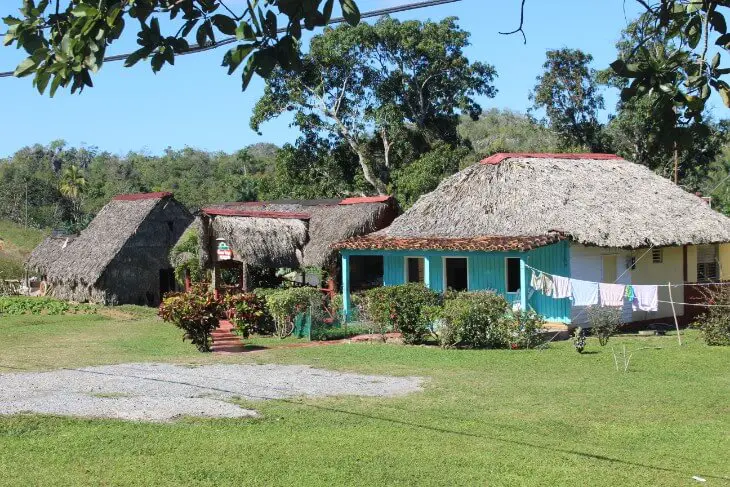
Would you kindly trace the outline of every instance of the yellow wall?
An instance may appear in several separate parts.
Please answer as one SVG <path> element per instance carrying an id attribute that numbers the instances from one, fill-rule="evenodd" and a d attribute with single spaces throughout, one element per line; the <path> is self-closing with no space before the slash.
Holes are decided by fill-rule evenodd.
<path id="1" fill-rule="evenodd" d="M 720 276 L 720 280 L 730 280 L 730 244 L 719 244 L 719 254 Z"/>
<path id="2" fill-rule="evenodd" d="M 697 282 L 697 246 L 687 246 L 687 282 Z"/>
<path id="3" fill-rule="evenodd" d="M 645 250 L 633 251 L 637 260 L 636 269 L 631 271 L 631 284 L 666 284 L 670 282 L 674 284 L 683 284 L 683 252 L 682 247 L 662 247 L 663 257 L 662 263 L 654 263 L 650 252 L 640 259 Z M 669 300 L 669 288 L 665 286 L 658 289 L 659 304 L 657 313 L 640 312 L 634 312 L 632 318 L 637 321 L 648 319 L 673 317 L 672 310 Z M 684 302 L 684 290 L 681 286 L 672 288 L 672 297 L 675 302 Z M 676 313 L 680 317 L 684 312 L 684 306 L 675 304 Z M 696 262 L 693 269 L 696 275 Z M 696 250 L 695 252 L 695 263 L 696 261 Z"/>

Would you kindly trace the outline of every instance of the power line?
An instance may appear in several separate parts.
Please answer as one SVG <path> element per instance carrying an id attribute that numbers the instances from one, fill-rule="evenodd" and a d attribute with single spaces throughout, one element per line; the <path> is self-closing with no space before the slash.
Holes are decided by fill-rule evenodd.
<path id="1" fill-rule="evenodd" d="M 421 2 L 411 3 L 371 11 L 361 14 L 361 19 L 369 18 L 423 8 L 458 2 L 462 0 L 426 0 Z M 206 51 L 216 49 L 222 46 L 238 42 L 237 37 L 228 37 L 218 42 L 207 45 L 201 45 L 195 44 L 185 51 L 175 54 L 178 56 L 192 54 Z M 127 53 L 125 54 L 113 55 L 104 58 L 104 62 L 112 62 L 124 60 L 133 53 Z M 345 17 L 338 17 L 330 20 L 327 25 L 333 25 L 345 22 Z M 13 77 L 15 71 L 8 71 L 6 72 L 0 72 L 0 78 Z M 287 28 L 279 28 L 276 33 L 281 33 L 286 32 Z"/>

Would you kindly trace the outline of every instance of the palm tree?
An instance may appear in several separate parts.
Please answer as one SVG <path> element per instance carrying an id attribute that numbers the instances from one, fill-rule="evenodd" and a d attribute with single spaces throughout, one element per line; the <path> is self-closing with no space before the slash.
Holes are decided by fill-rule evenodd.
<path id="1" fill-rule="evenodd" d="M 63 169 L 61 177 L 59 189 L 62 195 L 66 197 L 70 200 L 72 208 L 72 224 L 76 232 L 82 216 L 81 202 L 81 198 L 86 188 L 87 182 L 81 169 L 74 164 Z"/>
<path id="2" fill-rule="evenodd" d="M 75 165 L 71 165 L 71 166 L 64 168 L 61 177 L 60 190 L 63 195 L 76 202 L 84 192 L 87 183 L 80 168 Z"/>

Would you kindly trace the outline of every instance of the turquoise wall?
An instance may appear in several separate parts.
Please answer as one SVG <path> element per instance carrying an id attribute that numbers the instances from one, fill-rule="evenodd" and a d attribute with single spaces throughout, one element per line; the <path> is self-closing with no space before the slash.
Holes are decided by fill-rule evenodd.
<path id="1" fill-rule="evenodd" d="M 426 284 L 432 289 L 440 292 L 444 291 L 443 257 L 464 257 L 468 258 L 469 290 L 492 290 L 504 295 L 506 288 L 505 258 L 510 257 L 523 257 L 528 265 L 554 274 L 570 276 L 568 242 L 562 242 L 525 252 L 459 252 L 437 251 L 342 251 L 342 255 L 382 255 L 384 262 L 384 282 L 385 286 L 405 284 L 405 257 L 423 257 L 429 261 Z M 570 312 L 570 299 L 555 300 L 534 291 L 528 302 L 530 307 L 550 321 L 569 322 Z M 512 302 L 519 302 L 519 293 L 505 295 Z M 532 272 L 527 268 L 527 278 L 528 284 Z"/>

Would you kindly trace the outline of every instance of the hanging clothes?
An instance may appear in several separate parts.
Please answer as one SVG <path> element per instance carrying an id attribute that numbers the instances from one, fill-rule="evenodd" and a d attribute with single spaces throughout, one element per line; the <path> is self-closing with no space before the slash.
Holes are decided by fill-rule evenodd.
<path id="1" fill-rule="evenodd" d="M 599 287 L 598 283 L 576 279 L 570 279 L 570 284 L 572 292 L 573 305 L 583 307 L 598 305 Z"/>
<path id="2" fill-rule="evenodd" d="M 635 299 L 635 292 L 633 286 L 634 285 L 626 285 L 624 296 L 627 302 L 632 303 Z"/>
<path id="3" fill-rule="evenodd" d="M 625 293 L 625 285 L 621 284 L 599 283 L 600 303 L 602 307 L 622 307 Z"/>
<path id="4" fill-rule="evenodd" d="M 533 270 L 530 285 L 536 290 L 547 296 L 552 296 L 554 288 L 553 282 L 550 276 L 542 272 L 536 271 Z"/>
<path id="5" fill-rule="evenodd" d="M 632 309 L 635 311 L 658 311 L 658 289 L 656 285 L 634 285 L 635 299 L 632 304 Z"/>
<path id="6" fill-rule="evenodd" d="M 572 294 L 572 289 L 571 282 L 570 278 L 555 275 L 553 278 L 553 293 L 552 297 L 556 299 L 569 298 Z"/>

